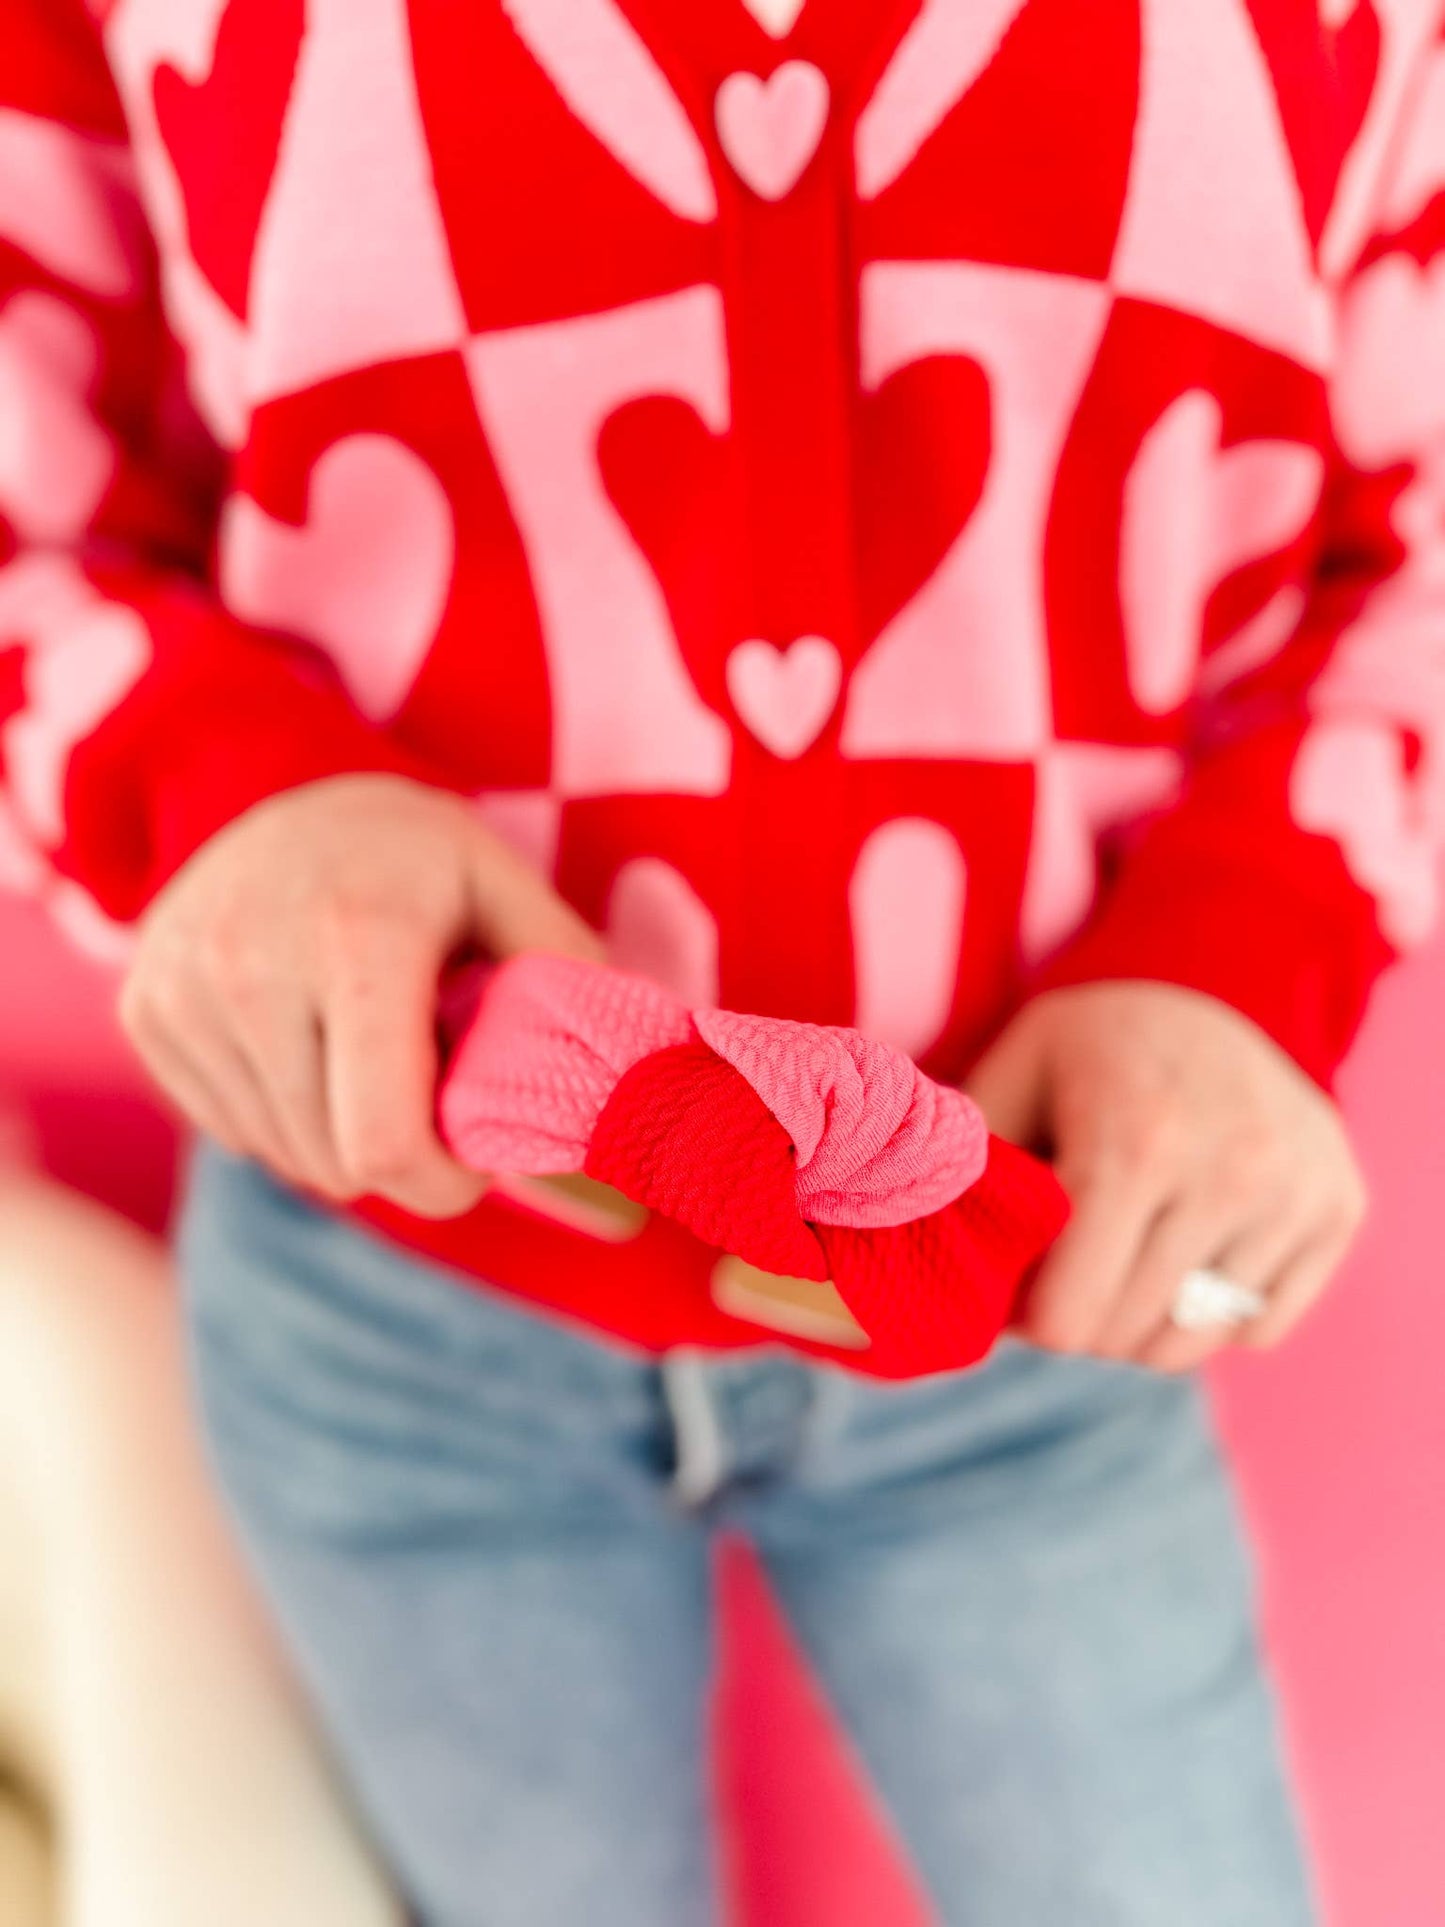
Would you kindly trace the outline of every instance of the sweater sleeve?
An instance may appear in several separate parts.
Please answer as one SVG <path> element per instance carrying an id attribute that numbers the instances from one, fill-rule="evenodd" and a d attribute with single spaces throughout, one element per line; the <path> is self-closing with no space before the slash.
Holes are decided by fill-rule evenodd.
<path id="1" fill-rule="evenodd" d="M 1105 882 L 1091 920 L 1038 973 L 1036 990 L 1105 979 L 1150 979 L 1188 986 L 1222 999 L 1256 1022 L 1320 1082 L 1328 1086 L 1358 1026 L 1374 981 L 1393 959 L 1427 937 L 1435 919 L 1440 844 L 1445 840 L 1445 186 L 1439 123 L 1445 112 L 1445 41 L 1430 48 L 1401 114 L 1365 240 L 1337 288 L 1337 351 L 1329 398 L 1334 447 L 1323 500 L 1320 542 L 1296 627 L 1272 659 L 1195 697 L 1188 772 L 1173 806 L 1128 830 L 1103 852 Z"/>
<path id="2" fill-rule="evenodd" d="M 225 465 L 185 399 L 181 354 L 162 317 L 155 252 L 133 181 L 124 122 L 96 32 L 77 0 L 0 0 L 0 738 L 0 841 L 80 888 L 112 919 L 133 919 L 170 874 L 214 832 L 264 796 L 328 775 L 365 770 L 426 774 L 403 749 L 362 718 L 323 667 L 290 641 L 232 620 L 213 591 L 211 557 Z"/>

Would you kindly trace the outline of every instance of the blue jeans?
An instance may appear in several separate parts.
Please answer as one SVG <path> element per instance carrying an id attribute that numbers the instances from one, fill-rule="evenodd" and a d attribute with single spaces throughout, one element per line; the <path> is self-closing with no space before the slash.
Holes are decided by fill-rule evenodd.
<path id="1" fill-rule="evenodd" d="M 718 1918 L 707 1814 L 705 1711 L 712 1657 L 709 1540 L 724 1525 L 745 1531 L 946 1927 L 1306 1927 L 1313 1916 L 1254 1627 L 1251 1572 L 1200 1392 L 1194 1384 L 1007 1343 L 984 1368 L 897 1388 L 811 1364 L 778 1348 L 721 1356 L 642 1357 L 470 1286 L 304 1203 L 252 1166 L 206 1151 L 195 1169 L 180 1241 L 200 1399 L 211 1452 L 253 1562 L 370 1827 L 425 1927 L 699 1927 Z"/>

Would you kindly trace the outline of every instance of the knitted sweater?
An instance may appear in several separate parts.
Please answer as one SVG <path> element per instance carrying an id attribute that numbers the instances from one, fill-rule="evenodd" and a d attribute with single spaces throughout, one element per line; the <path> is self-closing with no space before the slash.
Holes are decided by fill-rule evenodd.
<path id="1" fill-rule="evenodd" d="M 126 925 L 205 838 L 268 793 L 341 771 L 404 770 L 466 795 L 607 935 L 613 958 L 701 1005 L 860 1028 L 950 1082 L 1031 988 L 1114 976 L 1171 980 L 1228 1000 L 1327 1082 L 1382 966 L 1429 928 L 1441 822 L 1445 580 L 1445 6 L 1425 0 L 781 0 L 90 0 L 0 1 L 0 864 L 89 945 L 123 952 Z M 468 1272 L 647 1346 L 756 1340 L 709 1292 L 716 1253 L 660 1215 L 617 1236 L 499 1192 L 448 1226 L 365 1205 L 370 1221 Z"/>

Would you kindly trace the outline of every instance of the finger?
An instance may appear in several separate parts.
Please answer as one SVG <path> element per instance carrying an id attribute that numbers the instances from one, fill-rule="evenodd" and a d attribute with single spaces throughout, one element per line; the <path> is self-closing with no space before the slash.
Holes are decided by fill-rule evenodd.
<path id="1" fill-rule="evenodd" d="M 962 1084 L 962 1089 L 978 1105 L 993 1132 L 1017 1145 L 1032 1149 L 1042 1137 L 1044 1121 L 1043 1041 L 1041 1031 L 1024 1016 L 1016 1018 L 974 1067 Z"/>
<path id="2" fill-rule="evenodd" d="M 261 1159 L 289 1180 L 295 1181 L 294 1168 L 250 1069 L 209 1002 L 188 972 L 167 971 L 158 976 L 129 978 L 119 1002 L 123 1028 L 157 1080 L 195 1125 L 234 1153 Z"/>
<path id="3" fill-rule="evenodd" d="M 1046 1348 L 1072 1352 L 1092 1349 L 1134 1263 L 1159 1208 L 1157 1193 L 1134 1178 L 1098 1178 L 1076 1194 L 1072 1218 L 1042 1265 L 1026 1297 L 1020 1322 L 1032 1340 Z"/>
<path id="4" fill-rule="evenodd" d="M 199 983 L 183 982 L 172 989 L 165 1028 L 174 1049 L 179 1052 L 227 1115 L 248 1154 L 260 1160 L 294 1186 L 306 1183 L 303 1167 L 278 1120 L 252 1060 L 234 1032 L 234 1012 L 217 1002 Z"/>
<path id="5" fill-rule="evenodd" d="M 337 1201 L 352 1196 L 335 1147 L 327 1099 L 324 1052 L 320 1020 L 313 1005 L 299 993 L 287 994 L 270 990 L 231 1012 L 233 1028 L 300 1179 L 310 1188 Z"/>
<path id="6" fill-rule="evenodd" d="M 353 1192 L 381 1196 L 423 1216 L 458 1216 L 480 1198 L 486 1182 L 449 1156 L 435 1133 L 434 1111 L 438 1061 L 434 1022 L 440 958 L 411 932 L 382 920 L 350 920 L 347 934 L 330 957 L 322 999 L 326 1093 L 335 1148 L 343 1176 Z"/>
<path id="7" fill-rule="evenodd" d="M 1292 1208 L 1279 1208 L 1262 1217 L 1220 1248 L 1211 1266 L 1223 1276 L 1267 1297 L 1275 1292 L 1284 1273 L 1302 1250 L 1319 1239 L 1318 1219 L 1304 1203 Z"/>
<path id="8" fill-rule="evenodd" d="M 527 860 L 482 825 L 476 823 L 470 870 L 470 912 L 473 931 L 490 954 L 501 959 L 524 950 L 539 949 L 601 962 L 606 958 L 603 940 Z"/>
<path id="9" fill-rule="evenodd" d="M 1133 1363 L 1167 1375 L 1179 1375 L 1198 1369 L 1236 1340 L 1240 1327 L 1222 1326 L 1201 1331 L 1185 1330 L 1166 1320 L 1136 1351 Z"/>
<path id="10" fill-rule="evenodd" d="M 1102 1324 L 1093 1349 L 1102 1356 L 1124 1359 L 1134 1357 L 1166 1323 L 1187 1272 L 1208 1262 L 1219 1243 L 1219 1227 L 1197 1206 L 1177 1202 L 1161 1211 L 1147 1229 L 1128 1274 Z"/>
<path id="11" fill-rule="evenodd" d="M 1298 1213 L 1276 1211 L 1261 1219 L 1232 1240 L 1215 1246 L 1209 1256 L 1192 1260 L 1185 1270 L 1201 1264 L 1272 1302 L 1293 1260 L 1311 1243 L 1309 1220 Z M 1182 1271 L 1174 1292 L 1163 1305 L 1156 1327 L 1136 1345 L 1137 1362 L 1168 1373 L 1192 1370 L 1226 1346 L 1246 1341 L 1253 1323 L 1221 1326 L 1200 1332 L 1182 1330 L 1170 1319 L 1174 1300 L 1184 1276 Z"/>
<path id="12" fill-rule="evenodd" d="M 185 1122 L 237 1157 L 249 1155 L 250 1149 L 234 1119 L 203 1076 L 164 1030 L 138 1023 L 130 1027 L 129 1036 L 148 1075 Z"/>
<path id="13" fill-rule="evenodd" d="M 1253 1349 L 1264 1349 L 1275 1345 L 1290 1333 L 1319 1299 L 1341 1265 L 1352 1243 L 1352 1234 L 1335 1234 L 1314 1242 L 1298 1253 L 1269 1294 L 1266 1312 L 1233 1334 L 1235 1343 Z"/>

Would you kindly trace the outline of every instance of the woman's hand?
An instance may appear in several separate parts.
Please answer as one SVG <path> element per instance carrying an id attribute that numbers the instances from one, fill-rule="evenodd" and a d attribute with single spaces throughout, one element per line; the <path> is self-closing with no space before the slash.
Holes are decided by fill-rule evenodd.
<path id="1" fill-rule="evenodd" d="M 258 804 L 210 840 L 165 886 L 141 920 L 138 949 L 120 998 L 123 1027 L 153 1076 L 191 1121 L 230 1150 L 262 1160 L 287 1179 L 338 1200 L 374 1193 L 425 1216 L 448 1217 L 470 1208 L 485 1185 L 444 1150 L 434 1126 L 437 986 L 441 970 L 456 948 L 468 942 L 499 958 L 527 948 L 600 958 L 601 941 L 537 873 L 481 824 L 464 800 L 394 775 L 357 775 L 315 782 Z"/>
<path id="2" fill-rule="evenodd" d="M 1074 1203 L 1074 1217 L 1033 1283 L 1019 1321 L 1023 1333 L 1041 1345 L 1178 1371 L 1195 1367 L 1226 1342 L 1271 1346 L 1291 1330 L 1337 1269 L 1364 1215 L 1364 1187 L 1335 1106 L 1297 1066 L 1250 1021 L 1211 997 L 1171 985 L 1130 980 L 1055 990 L 1026 1005 L 979 1064 L 966 1085 L 1000 1135 L 1047 1153 Z M 1266 1296 L 1267 1310 L 1249 1325 L 1190 1333 L 1171 1325 L 1169 1312 L 1186 1272 L 1209 1267 Z"/>

